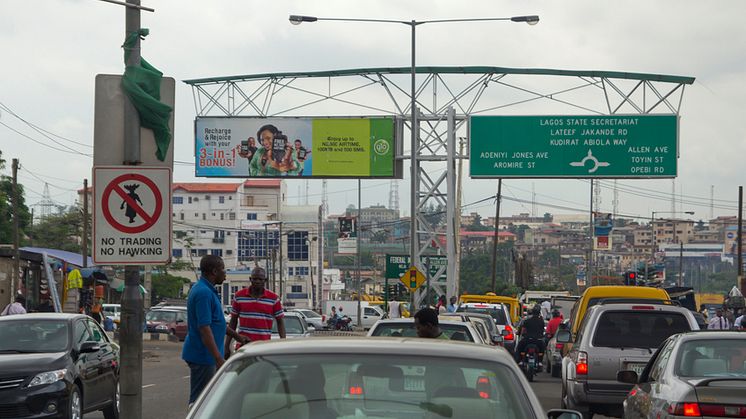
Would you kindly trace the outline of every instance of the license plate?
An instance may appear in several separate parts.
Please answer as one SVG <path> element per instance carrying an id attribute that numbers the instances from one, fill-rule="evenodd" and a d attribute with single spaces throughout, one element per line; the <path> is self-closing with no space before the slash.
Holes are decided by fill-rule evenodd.
<path id="1" fill-rule="evenodd" d="M 638 376 L 640 376 L 645 368 L 646 364 L 642 363 L 628 363 L 626 367 L 626 369 L 631 370 L 636 372 Z"/>

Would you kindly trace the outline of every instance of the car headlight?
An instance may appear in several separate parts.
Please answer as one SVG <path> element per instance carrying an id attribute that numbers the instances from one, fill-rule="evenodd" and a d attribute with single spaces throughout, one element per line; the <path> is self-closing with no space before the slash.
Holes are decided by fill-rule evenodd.
<path id="1" fill-rule="evenodd" d="M 169 328 L 165 325 L 159 325 L 154 328 L 157 330 L 166 330 Z"/>
<path id="2" fill-rule="evenodd" d="M 37 374 L 31 381 L 28 386 L 29 387 L 54 383 L 63 379 L 67 372 L 67 369 L 59 369 L 61 370 L 50 371 Z"/>

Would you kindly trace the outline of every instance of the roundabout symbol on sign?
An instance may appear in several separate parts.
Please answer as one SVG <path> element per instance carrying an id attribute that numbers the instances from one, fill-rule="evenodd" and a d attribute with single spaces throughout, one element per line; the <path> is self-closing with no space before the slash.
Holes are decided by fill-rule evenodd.
<path id="1" fill-rule="evenodd" d="M 155 183 L 150 179 L 142 175 L 133 173 L 118 176 L 107 185 L 102 196 L 101 203 L 103 214 L 108 223 L 115 229 L 121 232 L 131 234 L 141 233 L 149 229 L 157 222 L 161 212 L 163 204 L 161 193 Z M 129 223 L 133 223 L 135 218 L 138 216 L 145 222 L 131 227 L 120 222 L 112 215 L 109 203 L 113 193 L 122 199 L 122 203 L 119 206 L 123 211 L 126 205 L 125 218 L 129 218 Z M 138 182 L 149 188 L 154 197 L 155 203 L 154 209 L 151 214 L 143 208 L 143 204 L 138 195 L 134 191 L 140 186 L 135 183 L 128 185 L 120 186 L 124 182 Z"/>

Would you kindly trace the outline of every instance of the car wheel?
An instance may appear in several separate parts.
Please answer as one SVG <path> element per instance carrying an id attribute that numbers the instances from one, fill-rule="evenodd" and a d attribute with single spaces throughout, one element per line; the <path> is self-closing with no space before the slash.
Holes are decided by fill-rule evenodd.
<path id="1" fill-rule="evenodd" d="M 115 389 L 114 397 L 112 403 L 104 409 L 102 411 L 105 419 L 119 419 L 120 395 L 120 391 L 119 382 L 117 382 Z"/>
<path id="2" fill-rule="evenodd" d="M 66 415 L 65 417 L 69 419 L 82 419 L 82 411 L 83 401 L 82 396 L 79 389 L 77 385 L 73 385 L 70 393 L 68 397 L 68 403 Z"/>

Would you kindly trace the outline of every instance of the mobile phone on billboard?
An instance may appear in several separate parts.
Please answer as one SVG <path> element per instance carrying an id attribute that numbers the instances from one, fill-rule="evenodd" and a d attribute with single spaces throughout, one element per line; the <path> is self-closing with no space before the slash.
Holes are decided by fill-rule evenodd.
<path id="1" fill-rule="evenodd" d="M 298 152 L 298 160 L 303 161 L 306 159 L 307 151 L 305 148 L 306 147 L 301 147 Z"/>
<path id="2" fill-rule="evenodd" d="M 242 140 L 241 142 L 240 149 L 240 153 L 243 154 L 248 154 L 249 150 L 248 140 Z"/>
<path id="3" fill-rule="evenodd" d="M 286 147 L 288 139 L 286 135 L 282 134 L 279 130 L 274 136 L 272 146 L 272 156 L 274 161 L 279 162 L 284 158 L 285 154 Z"/>

